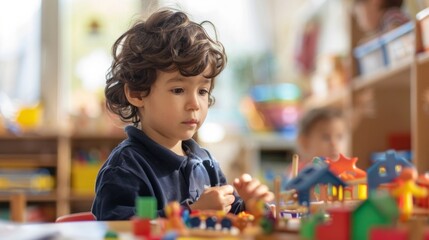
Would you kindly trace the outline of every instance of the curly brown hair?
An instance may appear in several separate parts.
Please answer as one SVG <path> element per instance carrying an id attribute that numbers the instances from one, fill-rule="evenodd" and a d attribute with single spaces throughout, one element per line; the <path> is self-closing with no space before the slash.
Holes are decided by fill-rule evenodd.
<path id="1" fill-rule="evenodd" d="M 322 107 L 320 108 L 316 108 L 312 109 L 305 113 L 305 114 L 300 120 L 298 128 L 299 129 L 298 134 L 298 135 L 302 136 L 310 134 L 310 133 L 316 125 L 316 124 L 320 122 L 327 121 L 335 119 L 344 119 L 345 115 L 344 117 L 342 110 L 332 107 Z"/>
<path id="2" fill-rule="evenodd" d="M 215 77 L 219 75 L 225 67 L 227 59 L 223 45 L 217 39 L 215 34 L 215 38 L 210 37 L 203 26 L 205 24 L 210 24 L 216 35 L 216 29 L 212 23 L 208 21 L 198 23 L 191 21 L 185 13 L 174 9 L 162 9 L 155 12 L 145 21 L 139 21 L 117 39 L 112 48 L 113 62 L 107 74 L 107 79 L 105 88 L 106 106 L 108 110 L 120 116 L 122 121 L 138 125 L 140 121 L 139 111 L 137 107 L 129 103 L 126 97 L 124 87 L 127 86 L 131 92 L 138 92 L 144 97 L 150 95 L 151 87 L 157 79 L 157 70 L 168 72 L 178 71 L 184 76 L 195 76 L 204 72 L 207 68 L 211 69 L 210 73 L 205 77 L 212 78 L 209 94 L 209 106 L 213 105 L 215 100 L 211 93 L 214 87 Z"/>

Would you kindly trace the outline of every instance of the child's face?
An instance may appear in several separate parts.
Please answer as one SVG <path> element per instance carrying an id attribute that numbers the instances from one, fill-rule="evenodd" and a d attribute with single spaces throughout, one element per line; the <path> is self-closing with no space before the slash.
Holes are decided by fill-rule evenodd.
<path id="1" fill-rule="evenodd" d="M 324 157 L 328 157 L 332 159 L 337 159 L 339 153 L 345 154 L 346 148 L 346 127 L 344 121 L 338 118 L 337 119 L 327 120 L 322 121 L 315 124 L 310 132 L 306 136 L 302 136 L 301 143 L 302 150 L 307 158 L 311 159 L 317 156 Z"/>
<path id="2" fill-rule="evenodd" d="M 180 141 L 190 139 L 196 132 L 205 120 L 207 114 L 209 103 L 209 91 L 211 84 L 211 79 L 204 78 L 203 74 L 191 77 L 183 77 L 178 71 L 170 73 L 157 71 L 157 79 L 151 88 L 150 94 L 143 98 L 143 107 L 139 108 L 141 120 L 142 129 L 147 135 L 160 144 L 167 147 L 175 146 Z"/>

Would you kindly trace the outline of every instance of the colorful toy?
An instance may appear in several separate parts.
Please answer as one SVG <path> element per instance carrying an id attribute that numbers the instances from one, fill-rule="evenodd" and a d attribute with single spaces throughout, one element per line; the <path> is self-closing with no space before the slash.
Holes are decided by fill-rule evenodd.
<path id="1" fill-rule="evenodd" d="M 136 200 L 136 204 L 137 216 L 132 219 L 133 225 L 133 231 L 135 236 L 139 237 L 152 238 L 151 229 L 151 225 L 150 220 L 157 218 L 157 203 L 156 198 L 152 197 L 138 197 Z"/>
<path id="2" fill-rule="evenodd" d="M 331 220 L 321 224 L 316 227 L 316 234 L 315 232 L 316 239 L 322 240 L 326 239 L 327 240 L 332 240 L 336 239 L 340 240 L 348 240 L 350 236 L 351 229 L 350 228 L 352 217 L 351 219 L 352 210 L 347 208 L 342 207 L 340 208 L 333 208 L 328 210 Z"/>
<path id="3" fill-rule="evenodd" d="M 329 166 L 329 169 L 341 179 L 345 181 L 349 180 L 353 180 L 365 178 L 366 176 L 366 172 L 356 167 L 356 163 L 358 159 L 359 158 L 353 157 L 355 158 L 348 158 L 341 154 L 339 154 L 339 158 L 337 160 L 333 160 L 328 158 L 325 160 Z"/>
<path id="4" fill-rule="evenodd" d="M 400 219 L 403 221 L 409 220 L 412 214 L 413 208 L 413 197 L 424 197 L 428 194 L 426 189 L 422 187 L 417 186 L 415 182 L 417 177 L 417 173 L 415 169 L 411 168 L 407 168 L 402 170 L 402 171 L 398 178 L 399 180 L 398 186 L 397 186 L 392 190 L 391 194 L 396 197 L 400 198 L 400 215 L 401 215 Z"/>
<path id="5" fill-rule="evenodd" d="M 348 186 L 344 190 L 344 198 L 352 200 L 362 200 L 366 199 L 367 195 L 366 176 L 366 172 L 356 167 L 356 163 L 358 159 L 357 157 L 352 158 L 348 158 L 341 154 L 339 154 L 339 158 L 335 161 L 328 158 L 325 160 L 329 167 L 329 169 L 341 179 L 346 182 Z M 347 195 L 345 194 L 350 193 Z"/>
<path id="6" fill-rule="evenodd" d="M 306 167 L 299 173 L 297 177 L 289 181 L 286 185 L 286 190 L 296 190 L 298 197 L 298 201 L 300 205 L 305 205 L 308 209 L 310 206 L 310 194 L 312 193 L 311 189 L 318 184 L 322 185 L 330 184 L 338 189 L 339 189 L 347 185 L 345 183 L 329 170 L 328 166 L 319 165 L 311 165 Z"/>
<path id="7" fill-rule="evenodd" d="M 395 150 L 388 150 L 385 154 L 385 158 L 381 158 L 375 161 L 375 162 L 369 169 L 368 167 L 367 173 L 368 195 L 374 190 L 378 188 L 380 184 L 391 183 L 399 176 L 403 168 L 413 168 L 414 166 L 408 161 L 404 158 L 397 156 Z"/>
<path id="8" fill-rule="evenodd" d="M 357 208 L 355 208 L 352 214 L 352 226 L 351 232 L 352 236 L 351 240 L 367 240 L 369 236 L 369 230 L 374 226 L 393 226 L 396 222 L 399 215 L 399 211 L 396 202 L 392 197 L 387 194 L 383 193 L 376 193 L 369 195 L 367 200 L 363 201 Z"/>
<path id="9" fill-rule="evenodd" d="M 165 209 L 166 218 L 165 227 L 167 231 L 176 231 L 180 234 L 186 235 L 187 233 L 187 229 L 184 222 L 183 222 L 181 214 L 182 213 L 180 204 L 177 202 L 171 202 L 165 207 L 164 211 Z"/>

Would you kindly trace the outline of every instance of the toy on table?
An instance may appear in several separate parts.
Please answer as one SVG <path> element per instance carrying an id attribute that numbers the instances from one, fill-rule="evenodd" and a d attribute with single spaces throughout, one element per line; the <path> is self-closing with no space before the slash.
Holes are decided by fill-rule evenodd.
<path id="1" fill-rule="evenodd" d="M 171 202 L 165 207 L 165 211 L 166 217 L 165 227 L 167 231 L 172 231 L 170 230 L 176 231 L 180 234 L 185 235 L 183 234 L 187 234 L 187 229 L 185 223 L 184 223 L 181 215 L 182 211 L 180 204 L 177 202 Z"/>
<path id="2" fill-rule="evenodd" d="M 417 177 L 417 173 L 415 169 L 411 168 L 407 168 L 402 170 L 402 171 L 398 178 L 399 181 L 398 184 L 391 192 L 392 195 L 399 198 L 400 218 L 403 222 L 409 220 L 412 214 L 413 210 L 413 197 L 424 197 L 428 194 L 426 189 L 417 185 L 415 181 Z"/>
<path id="3" fill-rule="evenodd" d="M 342 180 L 346 182 L 348 186 L 344 190 L 345 193 L 350 193 L 349 196 L 344 195 L 344 199 L 357 200 L 362 200 L 367 199 L 366 172 L 356 166 L 356 163 L 358 159 L 357 157 L 349 158 L 345 157 L 343 154 L 339 154 L 338 160 L 333 160 L 328 157 L 325 161 L 328 165 L 330 170 L 335 174 Z"/>
<path id="4" fill-rule="evenodd" d="M 114 231 L 109 230 L 109 231 L 106 232 L 104 236 L 104 240 L 118 240 L 119 238 L 118 239 L 118 234 Z"/>
<path id="5" fill-rule="evenodd" d="M 310 206 L 311 198 L 310 200 L 311 190 L 317 185 L 328 185 L 336 187 L 336 189 L 340 189 L 347 185 L 346 183 L 339 178 L 333 173 L 329 170 L 328 166 L 319 165 L 309 165 L 300 172 L 297 177 L 289 181 L 286 185 L 285 190 L 290 190 L 295 189 L 297 193 L 298 199 L 299 204 L 306 206 L 309 210 Z M 340 194 L 337 194 L 337 199 Z M 324 195 L 325 193 L 320 192 Z"/>
<path id="6" fill-rule="evenodd" d="M 394 150 L 389 150 L 385 152 L 385 157 L 377 159 L 367 170 L 367 177 L 368 195 L 373 191 L 377 189 L 381 184 L 386 184 L 391 185 L 394 181 L 401 173 L 402 169 L 407 168 L 414 168 L 413 164 L 408 161 L 404 158 L 398 156 Z"/>
<path id="7" fill-rule="evenodd" d="M 377 194 L 374 193 L 356 207 L 343 205 L 333 208 L 328 209 L 329 217 L 327 219 L 324 215 L 318 214 L 310 215 L 303 219 L 300 231 L 300 236 L 306 239 L 329 240 L 335 239 L 360 240 L 369 240 L 370 231 L 375 227 L 394 227 L 397 221 L 399 213 L 397 205 L 394 199 L 386 193 L 381 194 L 377 193 Z"/>
<path id="8" fill-rule="evenodd" d="M 133 231 L 135 236 L 139 237 L 143 237 L 146 239 L 160 239 L 152 234 L 151 227 L 151 220 L 157 219 L 157 202 L 156 198 L 152 197 L 138 197 L 136 200 L 136 216 L 132 219 L 133 225 Z"/>

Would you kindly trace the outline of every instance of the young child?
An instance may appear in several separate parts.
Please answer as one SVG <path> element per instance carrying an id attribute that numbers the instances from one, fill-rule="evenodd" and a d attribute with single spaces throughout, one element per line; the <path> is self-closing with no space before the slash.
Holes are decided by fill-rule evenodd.
<path id="1" fill-rule="evenodd" d="M 297 140 L 299 160 L 298 171 L 311 162 L 314 157 L 328 158 L 336 160 L 340 153 L 345 154 L 347 149 L 347 141 L 346 134 L 347 136 L 346 122 L 342 112 L 338 109 L 325 107 L 326 108 L 315 108 L 310 110 L 304 114 L 299 123 L 299 130 Z"/>
<path id="2" fill-rule="evenodd" d="M 361 30 L 367 34 L 367 35 L 371 35 L 383 33 L 393 29 L 411 20 L 401 9 L 402 3 L 403 5 L 403 0 L 354 0 L 353 12 L 356 17 L 357 23 Z"/>
<path id="3" fill-rule="evenodd" d="M 236 214 L 244 210 L 247 202 L 256 200 L 271 201 L 274 196 L 265 185 L 245 174 L 234 180 L 233 186 L 228 184 L 217 162 L 206 149 L 201 148 L 192 138 L 204 121 L 209 107 L 215 102 L 211 95 L 215 82 L 215 77 L 221 73 L 226 63 L 226 55 L 222 44 L 208 35 L 202 24 L 192 22 L 184 12 L 168 9 L 162 9 L 154 13 L 145 21 L 138 22 L 115 42 L 113 48 L 113 63 L 109 72 L 105 91 L 107 107 L 110 111 L 120 116 L 123 121 L 134 124 L 125 128 L 128 137 L 114 149 L 100 170 L 96 182 L 96 196 L 91 210 L 98 220 L 116 220 L 129 219 L 136 214 L 135 199 L 139 196 L 152 196 L 157 199 L 158 215 L 164 216 L 163 208 L 170 202 L 177 201 L 181 206 L 190 210 L 198 210 L 213 209 Z"/>

